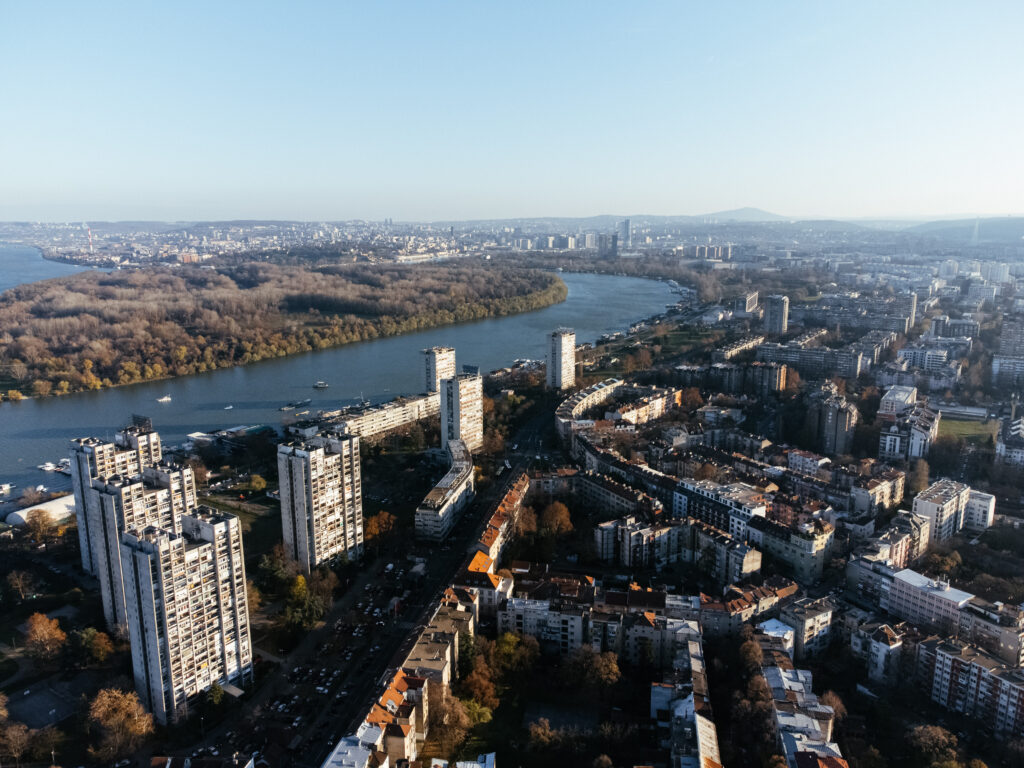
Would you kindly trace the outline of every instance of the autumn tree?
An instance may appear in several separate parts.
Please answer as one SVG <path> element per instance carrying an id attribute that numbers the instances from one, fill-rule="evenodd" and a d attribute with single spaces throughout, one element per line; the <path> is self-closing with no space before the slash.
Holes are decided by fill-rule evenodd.
<path id="1" fill-rule="evenodd" d="M 88 718 L 90 725 L 95 728 L 100 738 L 99 744 L 90 747 L 90 755 L 99 760 L 108 761 L 135 752 L 142 740 L 153 732 L 153 716 L 145 711 L 134 691 L 124 691 L 112 688 L 99 690 L 89 707 Z"/>
<path id="2" fill-rule="evenodd" d="M 52 536 L 54 529 L 54 525 L 48 512 L 43 509 L 33 509 L 26 515 L 26 524 L 33 538 L 37 541 L 44 541 Z"/>
<path id="3" fill-rule="evenodd" d="M 556 501 L 548 505 L 542 512 L 540 518 L 540 529 L 551 534 L 556 536 L 572 532 L 573 528 L 569 511 L 564 503 Z"/>
<path id="4" fill-rule="evenodd" d="M 538 529 L 538 518 L 534 508 L 527 506 L 523 506 L 516 518 L 516 525 L 517 535 L 524 535 L 535 534 Z"/>
<path id="5" fill-rule="evenodd" d="M 397 522 L 396 516 L 386 510 L 382 510 L 375 514 L 365 519 L 364 528 L 364 537 L 366 541 L 374 543 L 378 556 L 384 543 L 394 530 Z"/>
<path id="6" fill-rule="evenodd" d="M 478 654 L 475 660 L 472 672 L 464 678 L 461 684 L 462 691 L 483 706 L 493 710 L 500 704 L 496 691 L 496 687 L 492 678 L 492 672 L 483 654 Z"/>
<path id="7" fill-rule="evenodd" d="M 911 466 L 911 471 L 907 479 L 907 490 L 909 495 L 916 495 L 925 490 L 929 485 L 929 480 L 930 468 L 928 462 L 923 459 L 916 459 Z"/>
<path id="8" fill-rule="evenodd" d="M 27 623 L 26 648 L 31 655 L 41 661 L 48 662 L 54 660 L 61 652 L 67 640 L 66 634 L 60 627 L 58 619 L 52 619 L 41 613 L 34 613 L 29 618 Z"/>
<path id="9" fill-rule="evenodd" d="M 246 597 L 249 611 L 252 612 L 258 609 L 262 603 L 262 595 L 259 589 L 251 579 L 246 579 Z"/>
<path id="10" fill-rule="evenodd" d="M 91 627 L 72 632 L 68 638 L 67 649 L 72 660 L 79 665 L 85 665 L 91 663 L 103 664 L 113 652 L 114 646 L 108 634 Z"/>
<path id="11" fill-rule="evenodd" d="M 430 709 L 430 718 L 433 732 L 439 734 L 439 742 L 443 752 L 450 755 L 461 745 L 472 726 L 471 720 L 463 703 L 457 698 L 446 691 L 439 705 Z"/>
<path id="12" fill-rule="evenodd" d="M 741 645 L 739 649 L 740 659 L 746 675 L 749 676 L 753 675 L 760 670 L 763 659 L 763 652 L 759 643 L 754 640 L 749 640 Z"/>
<path id="13" fill-rule="evenodd" d="M 249 480 L 249 488 L 254 492 L 264 492 L 267 486 L 267 482 L 265 478 L 258 474 L 252 474 Z"/>
<path id="14" fill-rule="evenodd" d="M 66 740 L 65 734 L 53 725 L 48 725 L 31 733 L 30 754 L 37 761 L 50 760 L 52 755 L 60 750 Z"/>
<path id="15" fill-rule="evenodd" d="M 16 765 L 20 765 L 20 761 L 28 749 L 31 739 L 28 727 L 24 724 L 11 722 L 6 724 L 3 728 L 2 735 L 2 743 L 5 753 L 14 761 Z"/>
<path id="16" fill-rule="evenodd" d="M 26 595 L 30 593 L 34 587 L 34 581 L 32 577 L 28 572 L 15 570 L 8 573 L 6 580 L 9 587 L 18 594 L 20 600 L 24 600 Z"/>
<path id="17" fill-rule="evenodd" d="M 845 719 L 847 712 L 845 705 L 840 696 L 834 690 L 826 690 L 821 697 L 821 702 L 826 705 L 832 707 L 837 721 Z"/>
<path id="18" fill-rule="evenodd" d="M 601 754 L 596 757 L 592 763 L 592 768 L 614 768 L 614 764 L 611 758 L 606 754 Z"/>
<path id="19" fill-rule="evenodd" d="M 917 755 L 921 766 L 956 759 L 957 737 L 942 727 L 930 725 L 922 725 L 912 729 L 907 736 L 907 741 Z"/>
<path id="20" fill-rule="evenodd" d="M 6 694 L 0 692 L 0 723 L 1 723 L 7 720 L 9 714 L 8 709 L 8 698 Z"/>

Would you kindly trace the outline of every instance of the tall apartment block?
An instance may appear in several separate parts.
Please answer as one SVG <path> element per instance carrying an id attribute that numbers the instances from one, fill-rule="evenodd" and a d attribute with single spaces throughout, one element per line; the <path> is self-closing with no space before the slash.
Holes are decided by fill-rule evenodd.
<path id="1" fill-rule="evenodd" d="M 572 388 L 575 384 L 575 349 L 576 339 L 575 332 L 568 328 L 559 328 L 552 332 L 549 338 L 547 361 L 547 387 L 562 390 Z"/>
<path id="2" fill-rule="evenodd" d="M 121 548 L 135 684 L 141 700 L 160 723 L 169 723 L 187 716 L 196 698 L 215 684 L 239 686 L 252 681 L 252 653 L 241 529 L 237 518 L 200 506 L 195 512 L 181 516 L 179 533 L 152 527 L 122 534 Z"/>
<path id="3" fill-rule="evenodd" d="M 132 477 L 115 475 L 105 478 L 95 478 L 86 493 L 87 516 L 92 534 L 92 558 L 99 583 L 104 614 L 109 627 L 124 627 L 128 621 L 128 609 L 120 550 L 122 533 L 154 527 L 175 534 L 181 533 L 181 517 L 197 507 L 194 478 L 191 468 L 172 464 L 161 464 L 143 469 L 143 474 Z"/>
<path id="4" fill-rule="evenodd" d="M 425 393 L 440 392 L 441 383 L 444 379 L 453 378 L 456 374 L 456 358 L 455 349 L 448 347 L 434 347 L 423 350 L 425 374 Z"/>
<path id="5" fill-rule="evenodd" d="M 770 295 L 765 298 L 764 315 L 764 329 L 766 333 L 774 335 L 782 335 L 788 332 L 789 300 L 788 296 L 782 295 Z"/>
<path id="6" fill-rule="evenodd" d="M 361 558 L 363 551 L 363 524 L 359 438 L 355 436 L 340 436 L 329 435 L 314 437 L 307 441 L 279 445 L 278 460 L 284 546 L 287 553 L 306 573 L 343 555 L 351 559 Z"/>
<path id="7" fill-rule="evenodd" d="M 149 430 L 132 427 L 118 433 L 113 444 L 90 438 L 72 441 L 72 471 L 83 566 L 98 579 L 105 621 L 110 629 L 124 628 L 128 620 L 120 547 L 122 533 L 136 531 L 152 526 L 175 533 L 180 533 L 180 516 L 197 507 L 197 499 L 192 468 L 162 461 L 158 434 Z"/>
<path id="8" fill-rule="evenodd" d="M 70 467 L 75 501 L 82 567 L 87 573 L 96 574 L 96 568 L 92 560 L 92 541 L 93 535 L 86 512 L 87 492 L 94 479 L 115 476 L 133 476 L 141 473 L 145 467 L 158 463 L 163 458 L 159 435 L 140 419 L 139 423 L 118 432 L 113 442 L 96 438 L 82 438 L 71 441 Z"/>
<path id="9" fill-rule="evenodd" d="M 442 383 L 440 411 L 441 415 L 441 447 L 446 450 L 450 440 L 462 440 L 471 453 L 478 451 L 483 447 L 482 391 L 482 377 L 478 374 L 464 374 L 446 379 Z"/>

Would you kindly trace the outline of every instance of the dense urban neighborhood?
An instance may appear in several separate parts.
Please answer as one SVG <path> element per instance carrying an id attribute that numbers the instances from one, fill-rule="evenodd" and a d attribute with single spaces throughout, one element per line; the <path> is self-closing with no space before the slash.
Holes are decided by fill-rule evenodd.
<path id="1" fill-rule="evenodd" d="M 47 254 L 172 280 L 195 280 L 204 262 L 213 282 L 245 272 L 238 253 L 275 246 L 263 274 L 349 275 L 346 283 L 317 289 L 341 302 L 358 286 L 413 285 L 424 266 L 395 264 L 428 252 L 431 308 L 441 307 L 444 274 L 517 278 L 514 288 L 485 285 L 445 298 L 454 313 L 461 302 L 521 297 L 558 285 L 557 271 L 635 275 L 665 282 L 674 298 L 664 311 L 590 340 L 559 326 L 543 335 L 544 357 L 486 371 L 450 346 L 431 346 L 405 362 L 419 382 L 419 393 L 320 410 L 302 399 L 281 407 L 281 423 L 193 433 L 176 445 L 161 440 L 159 414 L 130 414 L 89 434 L 66 435 L 66 456 L 45 469 L 70 476 L 69 492 L 5 486 L 0 544 L 5 570 L 0 646 L 0 752 L 7 763 L 330 768 L 527 765 L 828 767 L 1024 765 L 1024 411 L 1024 306 L 1020 247 L 955 229 L 953 235 L 873 231 L 856 242 L 838 225 L 625 221 L 607 229 L 542 221 L 464 231 L 444 226 L 429 248 L 388 222 L 363 229 L 273 226 L 255 240 L 233 225 L 195 227 L 125 243 L 106 233 L 83 247 L 81 230 L 63 227 Z M 0 347 L 43 378 L 48 365 L 37 335 L 11 328 Z M 292 310 L 325 320 L 346 315 L 290 290 Z M 9 409 L 32 393 L 9 361 Z M 358 279 L 329 266 L 357 251 Z M 696 230 L 713 232 L 720 242 L 696 243 Z M 53 340 L 63 333 L 54 318 L 43 323 Z M 796 231 L 806 235 L 799 248 L 782 245 Z"/>

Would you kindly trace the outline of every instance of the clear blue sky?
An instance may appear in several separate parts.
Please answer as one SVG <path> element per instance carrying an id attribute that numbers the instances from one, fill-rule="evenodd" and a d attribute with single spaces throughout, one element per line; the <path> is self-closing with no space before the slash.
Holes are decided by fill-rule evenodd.
<path id="1" fill-rule="evenodd" d="M 750 205 L 792 216 L 864 216 L 1021 213 L 1024 207 L 1024 1 L 1003 2 L 504 2 L 101 2 L 0 2 L 0 220 L 153 218 L 448 219 L 557 215 L 701 213 Z"/>

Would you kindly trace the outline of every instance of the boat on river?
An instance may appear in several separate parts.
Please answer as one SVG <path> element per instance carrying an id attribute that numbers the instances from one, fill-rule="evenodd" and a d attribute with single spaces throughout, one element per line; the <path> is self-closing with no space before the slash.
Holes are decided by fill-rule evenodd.
<path id="1" fill-rule="evenodd" d="M 233 405 L 230 405 L 230 404 L 226 406 L 225 405 L 224 410 L 231 410 L 233 409 Z"/>
<path id="2" fill-rule="evenodd" d="M 328 383 L 322 380 L 318 380 L 313 386 L 314 389 L 325 389 L 329 387 Z"/>
<path id="3" fill-rule="evenodd" d="M 164 396 L 157 399 L 157 402 L 162 403 L 168 403 L 172 401 L 172 398 L 170 394 L 165 394 Z"/>

